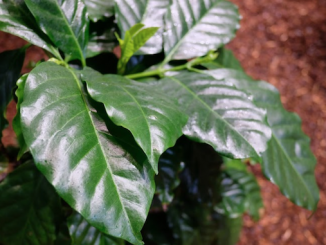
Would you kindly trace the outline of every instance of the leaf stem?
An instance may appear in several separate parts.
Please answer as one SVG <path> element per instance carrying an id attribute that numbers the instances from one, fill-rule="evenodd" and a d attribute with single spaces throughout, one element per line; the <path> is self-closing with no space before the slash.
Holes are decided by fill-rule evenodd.
<path id="1" fill-rule="evenodd" d="M 188 67 L 188 63 L 187 63 L 183 65 L 182 65 L 167 69 L 164 69 L 160 68 L 150 71 L 139 73 L 127 75 L 124 77 L 131 79 L 143 78 L 145 77 L 158 76 L 163 77 L 165 72 L 173 71 L 177 71 L 185 69 L 189 68 Z"/>

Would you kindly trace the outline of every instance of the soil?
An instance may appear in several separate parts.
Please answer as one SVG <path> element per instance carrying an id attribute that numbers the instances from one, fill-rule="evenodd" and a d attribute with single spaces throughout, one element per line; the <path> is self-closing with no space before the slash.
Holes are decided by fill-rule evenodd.
<path id="1" fill-rule="evenodd" d="M 326 0 L 276 0 L 272 1 L 264 0 L 231 0 L 238 5 L 243 18 L 237 36 L 228 46 L 233 50 L 248 74 L 258 80 L 265 80 L 271 83 L 279 89 L 282 97 L 282 101 L 287 109 L 300 115 L 302 119 L 304 132 L 311 138 L 311 147 L 318 161 L 315 173 L 320 190 L 320 200 L 317 211 L 312 215 L 310 211 L 305 210 L 293 204 L 282 195 L 276 186 L 270 183 L 262 174 L 258 165 L 252 168 L 257 177 L 262 190 L 265 207 L 261 220 L 255 223 L 249 216 L 244 216 L 244 227 L 238 245 L 326 245 L 326 181 L 326 76 Z M 24 40 L 0 32 L 0 52 L 20 47 L 25 44 Z M 28 65 L 29 61 L 36 61 L 46 58 L 45 54 L 37 47 L 33 47 L 27 50 L 24 72 L 29 70 Z M 17 144 L 10 127 L 4 131 L 3 144 L 8 145 Z M 11 120 L 15 114 L 15 106 L 12 102 L 8 108 L 8 119 Z"/>

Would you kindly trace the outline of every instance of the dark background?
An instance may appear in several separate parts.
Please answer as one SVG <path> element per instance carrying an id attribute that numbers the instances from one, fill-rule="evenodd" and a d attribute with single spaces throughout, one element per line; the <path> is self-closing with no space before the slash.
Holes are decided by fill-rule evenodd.
<path id="1" fill-rule="evenodd" d="M 248 216 L 244 216 L 244 227 L 239 245 L 326 245 L 326 146 L 326 9 L 326 0 L 231 0 L 238 5 L 243 18 L 237 36 L 228 46 L 233 50 L 248 74 L 256 79 L 270 82 L 280 90 L 282 101 L 288 110 L 298 113 L 302 119 L 304 132 L 311 138 L 311 147 L 318 161 L 315 173 L 320 190 L 320 201 L 317 212 L 308 220 L 311 213 L 293 204 L 280 194 L 279 189 L 264 178 L 258 165 L 251 169 L 257 175 L 262 191 L 265 207 L 260 221 L 255 223 Z M 0 52 L 10 49 L 14 49 L 23 46 L 25 42 L 15 37 L 0 32 Z M 45 57 L 44 53 L 37 47 L 33 47 L 27 50 L 24 72 L 28 71 L 28 61 L 37 61 Z M 4 131 L 3 141 L 5 145 L 16 144 L 11 126 Z M 8 110 L 9 121 L 15 114 L 15 105 L 11 103 Z"/>

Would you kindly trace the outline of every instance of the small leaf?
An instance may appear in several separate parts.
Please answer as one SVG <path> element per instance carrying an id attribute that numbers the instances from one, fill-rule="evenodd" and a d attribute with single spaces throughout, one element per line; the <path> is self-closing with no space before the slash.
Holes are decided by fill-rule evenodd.
<path id="1" fill-rule="evenodd" d="M 47 245 L 52 244 L 56 237 L 56 230 L 60 222 L 61 210 L 60 200 L 53 187 L 47 181 L 44 177 L 36 168 L 32 161 L 24 164 L 8 175 L 4 181 L 0 185 L 0 241 L 6 245 L 25 245 L 29 244 L 42 245 Z"/>
<path id="2" fill-rule="evenodd" d="M 127 30 L 125 37 L 126 38 L 122 41 L 118 39 L 120 43 L 121 47 L 121 58 L 119 59 L 118 66 L 118 74 L 124 74 L 126 67 L 127 63 L 134 53 L 134 45 L 132 37 L 128 31 Z"/>
<path id="3" fill-rule="evenodd" d="M 28 74 L 24 74 L 17 82 L 17 85 L 18 87 L 15 93 L 18 99 L 16 107 L 17 109 L 17 113 L 13 120 L 12 125 L 14 130 L 17 137 L 17 140 L 19 144 L 20 148 L 17 158 L 19 160 L 24 153 L 28 150 L 28 148 L 24 139 L 21 127 L 21 118 L 20 107 L 23 100 L 23 97 L 26 80 L 28 76 Z"/>
<path id="4" fill-rule="evenodd" d="M 238 88 L 246 90 L 252 94 L 254 102 L 259 107 L 267 110 L 267 114 L 268 122 L 272 130 L 272 137 L 268 144 L 268 148 L 262 155 L 262 164 L 263 170 L 266 176 L 279 187 L 283 194 L 296 204 L 311 210 L 316 208 L 319 198 L 319 192 L 314 175 L 314 171 L 316 164 L 316 160 L 310 149 L 310 140 L 303 132 L 301 128 L 301 121 L 298 115 L 286 111 L 281 102 L 279 93 L 275 87 L 265 82 L 260 82 L 254 81 L 244 73 L 230 69 L 217 69 L 206 72 L 218 79 L 223 79 L 234 84 Z"/>
<path id="5" fill-rule="evenodd" d="M 85 6 L 86 4 L 88 15 L 89 13 L 89 17 L 92 21 L 96 22 L 99 20 L 110 17 L 113 15 L 114 15 L 114 5 L 115 1 L 113 0 L 84 0 Z"/>
<path id="6" fill-rule="evenodd" d="M 153 54 L 160 53 L 163 48 L 163 32 L 164 22 L 163 17 L 166 12 L 171 0 L 116 0 L 116 19 L 117 19 L 119 28 L 123 34 L 133 26 L 138 23 L 143 23 L 147 27 L 160 27 L 153 37 L 151 37 L 145 45 L 141 47 L 137 54 Z"/>
<path id="7" fill-rule="evenodd" d="M 104 104 L 107 114 L 116 125 L 125 127 L 130 130 L 139 146 L 143 149 L 149 160 L 156 174 L 158 170 L 157 164 L 160 156 L 165 150 L 174 145 L 176 141 L 182 134 L 182 128 L 186 123 L 188 117 L 175 106 L 174 101 L 168 98 L 163 94 L 158 91 L 152 86 L 127 79 L 121 76 L 113 75 L 107 75 L 103 76 L 91 74 L 87 75 L 87 68 L 84 72 L 84 79 L 87 83 L 88 91 L 93 99 Z"/>
<path id="8" fill-rule="evenodd" d="M 125 244 L 123 240 L 108 236 L 98 230 L 94 227 L 89 224 L 79 213 L 75 212 L 68 218 L 69 229 L 72 240 L 72 244 L 77 245 L 123 245 Z"/>
<path id="9" fill-rule="evenodd" d="M 129 32 L 132 37 L 134 37 L 137 32 L 144 27 L 144 24 L 140 23 L 138 23 L 136 24 L 129 29 Z"/>
<path id="10" fill-rule="evenodd" d="M 195 0 L 191 1 L 187 0 L 175 0 L 165 15 L 166 31 L 164 38 L 164 51 L 166 56 L 164 64 L 171 60 L 190 59 L 196 57 L 203 56 L 211 50 L 214 50 L 230 41 L 234 36 L 236 31 L 239 27 L 239 15 L 236 6 L 227 1 L 221 0 Z"/>
<path id="11" fill-rule="evenodd" d="M 12 98 L 13 90 L 16 84 L 17 79 L 19 78 L 20 74 L 23 64 L 25 56 L 25 49 L 16 49 L 18 50 L 7 51 L 0 53 L 0 140 L 2 136 L 2 130 L 6 127 L 7 123 L 5 116 L 5 112 L 8 104 Z"/>
<path id="12" fill-rule="evenodd" d="M 53 54 L 59 59 L 60 55 L 58 51 L 53 45 L 49 38 L 41 31 L 36 22 L 33 16 L 27 7 L 25 1 L 19 0 L 0 0 L 0 30 L 17 36 L 24 39 L 29 42 L 42 48 L 45 49 Z"/>
<path id="13" fill-rule="evenodd" d="M 264 110 L 258 108 L 247 98 L 250 96 L 234 87 L 233 84 L 202 74 L 190 72 L 180 72 L 178 76 L 164 78 L 157 86 L 172 98 L 177 99 L 181 110 L 189 116 L 188 124 L 183 128 L 183 133 L 195 141 L 201 142 L 209 144 L 219 153 L 229 157 L 242 159 L 252 156 L 257 156 L 266 149 L 267 141 L 270 139 L 271 131 L 266 124 L 266 114 Z"/>
<path id="14" fill-rule="evenodd" d="M 60 196 L 72 207 L 80 213 L 90 224 L 106 234 L 124 239 L 136 245 L 142 244 L 140 231 L 145 221 L 155 189 L 154 180 L 154 173 L 141 149 L 137 146 L 129 132 L 121 128 L 112 130 L 113 125 L 108 118 L 103 119 L 105 115 L 99 113 L 86 93 L 80 81 L 72 69 L 57 65 L 53 62 L 40 63 L 29 75 L 25 85 L 24 100 L 21 106 L 21 116 L 22 128 L 25 140 L 40 170 L 53 185 Z"/>
<path id="15" fill-rule="evenodd" d="M 142 46 L 144 46 L 147 41 L 156 33 L 159 28 L 160 27 L 149 27 L 151 28 L 146 28 L 139 31 L 135 34 L 133 38 L 134 42 L 134 53 L 138 51 Z"/>
<path id="16" fill-rule="evenodd" d="M 86 48 L 88 41 L 88 29 L 89 23 L 87 17 L 86 7 L 82 0 L 25 0 L 28 7 L 34 16 L 42 30 L 46 33 L 54 44 L 63 51 L 68 58 L 68 60 L 72 60 L 77 59 L 81 60 L 84 66 L 85 61 L 84 57 L 86 53 Z"/>

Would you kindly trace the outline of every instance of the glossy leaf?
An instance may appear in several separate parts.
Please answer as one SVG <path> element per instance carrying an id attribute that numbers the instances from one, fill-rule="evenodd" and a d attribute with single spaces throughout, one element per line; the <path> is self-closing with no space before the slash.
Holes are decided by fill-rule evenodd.
<path id="1" fill-rule="evenodd" d="M 5 245 L 23 245 L 27 244 L 44 245 L 48 245 L 53 244 L 55 237 L 61 210 L 60 200 L 53 187 L 47 181 L 44 177 L 36 168 L 32 162 L 28 162 L 9 174 L 6 178 L 0 185 L 0 241 Z"/>
<path id="2" fill-rule="evenodd" d="M 81 60 L 84 65 L 85 62 L 84 57 L 86 53 L 86 47 L 88 40 L 88 21 L 86 7 L 82 0 L 25 0 L 28 7 L 34 16 L 42 30 L 46 33 L 53 43 L 64 52 L 68 60 L 72 60 L 77 59 Z"/>
<path id="3" fill-rule="evenodd" d="M 234 36 L 235 31 L 239 28 L 239 15 L 236 6 L 227 1 L 221 0 L 196 0 L 192 1 L 186 0 L 175 0 L 169 9 L 165 16 L 166 30 L 164 37 L 164 50 L 166 57 L 164 63 L 174 59 L 189 59 L 207 54 L 210 50 L 214 50 L 231 40 Z"/>
<path id="4" fill-rule="evenodd" d="M 155 178 L 156 188 L 156 192 L 159 196 L 160 201 L 164 204 L 167 204 L 172 202 L 174 194 L 173 192 L 176 187 L 180 184 L 179 173 L 182 169 L 181 158 L 177 148 L 173 147 L 164 152 L 160 158 L 158 166 L 158 174 Z"/>
<path id="5" fill-rule="evenodd" d="M 215 210 L 219 213 L 226 215 L 232 218 L 239 217 L 245 212 L 245 194 L 243 189 L 239 182 L 234 178 L 228 174 L 228 172 L 224 173 L 222 173 L 222 178 L 221 187 L 220 191 L 222 198 L 221 202 L 217 205 L 216 204 Z"/>
<path id="6" fill-rule="evenodd" d="M 72 207 L 80 213 L 94 227 L 107 234 L 124 239 L 136 245 L 142 244 L 140 231 L 145 221 L 154 192 L 153 172 L 145 156 L 125 130 L 115 137 L 111 132 L 116 133 L 116 129 L 112 130 L 95 111 L 79 80 L 73 70 L 58 65 L 52 62 L 47 62 L 39 65 L 30 73 L 26 82 L 24 94 L 24 100 L 21 106 L 21 115 L 23 134 L 39 169 L 54 186 L 61 197 Z"/>
<path id="7" fill-rule="evenodd" d="M 0 30 L 17 36 L 22 38 L 31 43 L 45 49 L 55 55 L 56 57 L 60 57 L 59 53 L 50 40 L 40 29 L 37 24 L 32 14 L 31 14 L 24 1 L 20 0 L 0 0 Z"/>
<path id="8" fill-rule="evenodd" d="M 301 121 L 298 115 L 286 111 L 281 102 L 279 93 L 275 87 L 265 82 L 260 82 L 254 81 L 249 77 L 243 73 L 232 69 L 219 69 L 207 72 L 218 79 L 224 79 L 235 84 L 238 88 L 247 90 L 253 95 L 253 99 L 256 105 L 267 110 L 268 122 L 272 130 L 272 137 L 268 144 L 268 148 L 262 155 L 262 164 L 263 170 L 266 176 L 279 187 L 283 194 L 298 205 L 312 210 L 315 209 L 319 198 L 319 191 L 315 180 L 314 171 L 316 163 L 316 159 L 310 149 L 310 140 L 303 132 L 301 128 Z"/>
<path id="9" fill-rule="evenodd" d="M 115 1 L 113 0 L 84 0 L 85 6 L 86 4 L 88 15 L 89 13 L 89 17 L 92 21 L 96 22 L 101 19 L 110 17 L 113 15 L 114 15 L 114 9 Z"/>
<path id="10" fill-rule="evenodd" d="M 215 220 L 218 220 L 219 226 L 218 225 L 217 235 L 218 239 L 217 240 L 217 244 L 226 245 L 236 245 L 240 237 L 242 226 L 242 217 L 231 218 L 223 215 L 214 214 L 216 215 L 213 216 Z"/>
<path id="11" fill-rule="evenodd" d="M 23 154 L 28 150 L 28 148 L 24 139 L 21 127 L 21 120 L 20 107 L 23 100 L 24 90 L 26 81 L 28 74 L 24 74 L 17 82 L 17 85 L 18 87 L 15 93 L 18 99 L 16 107 L 17 109 L 17 113 L 13 120 L 12 125 L 14 130 L 20 147 L 19 152 L 17 158 L 20 159 Z"/>
<path id="12" fill-rule="evenodd" d="M 218 57 L 212 62 L 204 63 L 200 64 L 210 69 L 227 68 L 235 69 L 236 70 L 243 71 L 243 69 L 240 63 L 234 55 L 232 51 L 224 47 L 223 47 L 218 50 Z"/>
<path id="13" fill-rule="evenodd" d="M 13 90 L 20 75 L 24 60 L 25 56 L 25 49 L 16 49 L 18 50 L 7 51 L 0 53 L 0 141 L 2 136 L 2 130 L 6 127 L 7 123 L 5 116 L 6 109 L 8 104 L 12 98 Z"/>
<path id="14" fill-rule="evenodd" d="M 271 132 L 265 121 L 266 116 L 265 111 L 258 108 L 248 99 L 249 95 L 235 88 L 232 84 L 222 80 L 218 80 L 209 75 L 190 72 L 180 72 L 178 76 L 164 78 L 157 86 L 172 98 L 177 99 L 181 110 L 185 112 L 189 117 L 188 123 L 183 129 L 183 133 L 195 141 L 201 142 L 209 144 L 218 152 L 224 155 L 233 158 L 245 158 L 258 155 L 266 149 L 267 142 L 270 138 Z"/>
<path id="15" fill-rule="evenodd" d="M 121 33 L 124 38 L 125 32 L 133 26 L 138 23 L 143 23 L 147 27 L 158 27 L 160 28 L 152 38 L 141 48 L 137 54 L 152 54 L 161 53 L 163 46 L 163 30 L 164 22 L 163 18 L 170 4 L 170 0 L 116 0 L 116 16 Z"/>
<path id="16" fill-rule="evenodd" d="M 72 244 L 77 245 L 121 245 L 125 244 L 123 240 L 108 236 L 98 230 L 94 227 L 89 224 L 79 213 L 75 212 L 68 218 L 69 229 L 72 240 Z"/>
<path id="17" fill-rule="evenodd" d="M 143 149 L 156 173 L 159 171 L 157 166 L 160 155 L 166 150 L 174 145 L 176 141 L 182 134 L 182 127 L 186 124 L 187 116 L 178 109 L 173 100 L 169 99 L 158 91 L 152 86 L 127 79 L 121 76 L 113 75 L 98 76 L 90 74 L 86 75 L 87 69 L 84 73 L 84 78 L 87 83 L 88 92 L 93 99 L 104 104 L 107 114 L 116 125 L 122 126 L 130 130 L 139 146 Z"/>
<path id="18" fill-rule="evenodd" d="M 244 202 L 244 207 L 247 212 L 256 220 L 260 219 L 259 218 L 259 210 L 263 207 L 263 203 L 262 198 L 260 192 L 260 188 L 258 184 L 254 175 L 250 173 L 246 170 L 242 171 L 234 168 L 227 167 L 226 172 L 228 176 L 238 183 L 243 191 L 245 199 Z M 238 160 L 239 164 L 244 164 L 239 161 Z"/>

